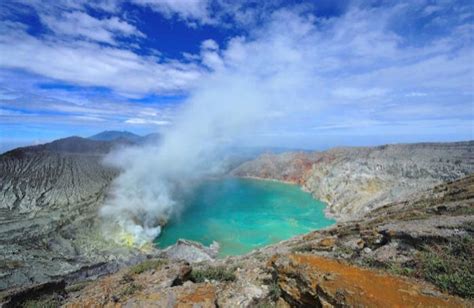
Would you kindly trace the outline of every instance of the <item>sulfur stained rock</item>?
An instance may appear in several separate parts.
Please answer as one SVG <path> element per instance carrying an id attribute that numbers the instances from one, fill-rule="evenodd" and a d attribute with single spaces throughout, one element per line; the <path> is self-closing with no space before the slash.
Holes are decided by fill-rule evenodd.
<path id="1" fill-rule="evenodd" d="M 182 287 L 184 288 L 177 296 L 175 307 L 180 307 L 184 308 L 189 307 L 189 308 L 194 307 L 211 308 L 216 307 L 216 289 L 213 285 L 205 283 L 207 284 L 200 284 L 192 285 L 189 287 Z"/>
<path id="2" fill-rule="evenodd" d="M 315 247 L 316 250 L 329 251 L 333 250 L 334 247 L 336 243 L 336 238 L 330 237 L 322 239 L 318 242 L 317 243 Z"/>
<path id="3" fill-rule="evenodd" d="M 334 260 L 313 255 L 295 254 L 275 256 L 271 261 L 270 265 L 276 276 L 278 285 L 281 289 L 283 298 L 292 306 L 317 307 L 347 306 L 354 307 L 412 307 L 416 306 L 423 307 L 467 307 L 468 303 L 458 298 L 439 293 L 431 287 L 412 280 L 386 274 L 373 270 L 361 268 Z"/>
<path id="4" fill-rule="evenodd" d="M 139 293 L 122 303 L 117 303 L 113 304 L 109 302 L 104 306 L 109 307 L 162 307 L 189 308 L 193 307 L 206 308 L 212 308 L 216 307 L 216 287 L 207 283 L 202 283 L 200 284 L 190 284 L 171 288 L 156 290 L 155 292 L 145 293 Z"/>

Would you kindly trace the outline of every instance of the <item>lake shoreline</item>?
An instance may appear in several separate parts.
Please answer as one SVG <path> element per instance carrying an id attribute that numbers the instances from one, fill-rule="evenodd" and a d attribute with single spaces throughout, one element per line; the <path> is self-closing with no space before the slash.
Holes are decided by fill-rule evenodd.
<path id="1" fill-rule="evenodd" d="M 285 240 L 297 235 L 321 229 L 337 223 L 337 221 L 324 215 L 325 204 L 320 200 L 315 199 L 311 194 L 301 189 L 299 185 L 277 181 L 237 177 L 214 177 L 195 187 L 195 191 L 190 194 L 183 200 L 185 209 L 181 216 L 169 221 L 155 241 L 156 246 L 163 249 L 172 245 L 179 239 L 185 239 L 195 241 L 207 246 L 216 240 L 221 246 L 220 256 L 245 254 L 259 248 Z"/>

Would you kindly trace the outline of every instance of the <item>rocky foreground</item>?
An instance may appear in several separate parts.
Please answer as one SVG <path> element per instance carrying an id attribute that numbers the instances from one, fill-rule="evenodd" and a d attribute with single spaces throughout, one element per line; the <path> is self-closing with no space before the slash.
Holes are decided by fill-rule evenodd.
<path id="1" fill-rule="evenodd" d="M 346 148 L 317 153 L 292 153 L 264 156 L 239 166 L 230 174 L 293 182 L 299 184 L 329 204 L 329 212 L 339 218 L 340 223 L 330 228 L 317 231 L 257 250 L 244 256 L 215 259 L 216 251 L 191 242 L 183 241 L 165 251 L 136 251 L 103 241 L 96 226 L 95 214 L 105 196 L 108 186 L 119 171 L 102 166 L 101 157 L 114 145 L 88 142 L 88 151 L 71 150 L 58 145 L 10 152 L 0 157 L 0 193 L 2 197 L 0 231 L 0 289 L 10 288 L 2 294 L 4 306 L 100 306 L 104 305 L 208 307 L 271 306 L 400 306 L 473 306 L 474 290 L 474 174 L 474 142 L 437 144 L 394 145 L 372 148 Z M 134 267 L 123 266 L 139 262 Z"/>

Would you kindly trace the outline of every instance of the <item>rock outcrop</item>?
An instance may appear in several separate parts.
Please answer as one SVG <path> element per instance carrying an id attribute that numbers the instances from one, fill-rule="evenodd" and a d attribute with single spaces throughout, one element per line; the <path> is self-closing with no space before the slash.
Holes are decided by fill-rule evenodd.
<path id="1" fill-rule="evenodd" d="M 337 148 L 323 152 L 285 153 L 276 155 L 270 154 L 263 155 L 256 159 L 242 164 L 230 173 L 236 176 L 251 177 L 286 181 L 301 185 L 315 197 L 327 203 L 327 212 L 341 220 L 359 217 L 384 204 L 409 198 L 411 194 L 434 186 L 441 183 L 454 180 L 470 174 L 474 172 L 474 141 L 466 142 L 409 144 L 389 145 L 370 148 Z"/>
<path id="2" fill-rule="evenodd" d="M 219 250 L 219 244 L 215 241 L 208 247 L 196 242 L 180 239 L 176 244 L 164 249 L 161 253 L 162 257 L 172 260 L 184 260 L 188 262 L 193 263 L 205 261 L 213 261 L 217 257 Z"/>

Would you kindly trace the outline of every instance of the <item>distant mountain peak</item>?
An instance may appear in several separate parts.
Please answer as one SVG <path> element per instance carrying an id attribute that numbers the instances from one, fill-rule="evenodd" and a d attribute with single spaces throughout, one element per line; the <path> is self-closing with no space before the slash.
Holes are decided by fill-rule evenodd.
<path id="1" fill-rule="evenodd" d="M 87 139 L 95 140 L 100 141 L 111 141 L 119 139 L 123 139 L 133 141 L 137 141 L 137 140 L 142 138 L 142 137 L 138 135 L 131 132 L 125 131 L 117 131 L 109 130 L 111 131 L 105 130 L 107 131 L 104 131 L 89 137 Z"/>

